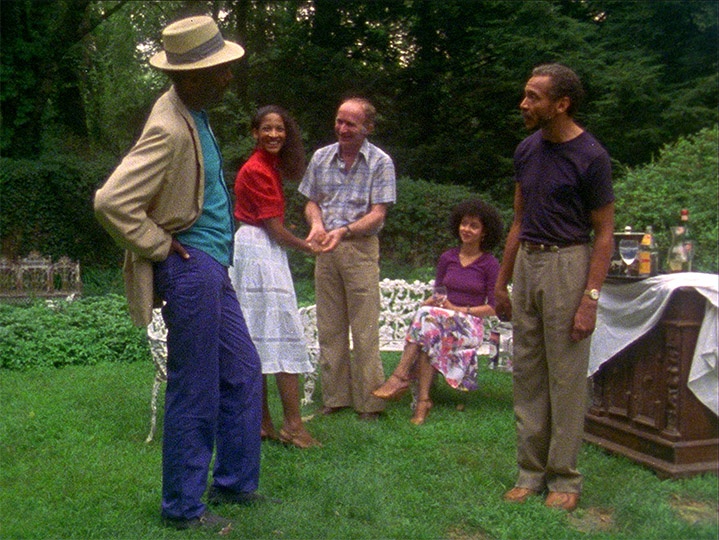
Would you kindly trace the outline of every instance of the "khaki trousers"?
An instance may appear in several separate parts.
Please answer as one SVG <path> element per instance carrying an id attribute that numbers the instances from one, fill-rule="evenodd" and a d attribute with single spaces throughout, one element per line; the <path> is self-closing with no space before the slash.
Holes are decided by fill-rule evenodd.
<path id="1" fill-rule="evenodd" d="M 379 325 L 380 303 L 379 280 L 379 242 L 377 236 L 344 239 L 332 252 L 321 254 L 317 257 L 315 269 L 315 285 L 317 312 L 318 335 L 320 350 L 320 371 L 324 406 L 332 407 L 353 407 L 358 413 L 379 412 L 384 409 L 384 402 L 370 394 L 384 382 L 384 374 L 379 351 Z M 351 355 L 349 344 L 350 329 L 352 333 L 353 350 Z"/>
<path id="2" fill-rule="evenodd" d="M 590 339 L 586 339 L 578 343 L 572 342 L 570 337 L 574 316 L 582 297 L 589 267 L 590 248 L 584 244 L 560 249 L 556 252 L 530 252 L 520 245 L 515 264 L 512 294 L 512 316 L 514 343 L 513 376 L 514 407 L 517 436 L 517 456 L 519 474 L 516 486 L 541 491 L 545 490 L 580 493 L 582 486 L 582 477 L 576 466 L 578 454 L 582 443 L 584 420 L 587 404 L 587 375 Z"/>

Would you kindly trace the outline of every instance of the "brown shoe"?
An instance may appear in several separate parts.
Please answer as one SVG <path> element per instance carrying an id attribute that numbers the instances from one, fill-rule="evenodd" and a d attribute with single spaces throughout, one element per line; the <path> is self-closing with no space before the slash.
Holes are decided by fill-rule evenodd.
<path id="1" fill-rule="evenodd" d="M 538 491 L 533 490 L 528 488 L 519 487 L 515 487 L 505 493 L 503 497 L 504 500 L 509 502 L 524 503 L 529 497 L 534 496 L 539 494 Z"/>
<path id="2" fill-rule="evenodd" d="M 401 377 L 393 373 L 384 384 L 372 392 L 372 395 L 383 400 L 399 400 L 409 389 L 409 380 Z"/>
<path id="3" fill-rule="evenodd" d="M 555 508 L 571 512 L 577 507 L 579 501 L 580 495 L 579 493 L 562 492 L 551 492 L 550 490 L 545 502 L 545 506 L 551 508 Z"/>

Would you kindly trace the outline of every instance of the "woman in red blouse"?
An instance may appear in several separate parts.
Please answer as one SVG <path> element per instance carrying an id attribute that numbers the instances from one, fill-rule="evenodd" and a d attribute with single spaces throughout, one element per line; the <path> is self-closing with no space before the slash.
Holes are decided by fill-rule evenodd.
<path id="1" fill-rule="evenodd" d="M 237 174 L 234 189 L 236 198 L 234 214 L 239 223 L 235 237 L 234 262 L 230 274 L 253 341 L 261 358 L 264 383 L 262 434 L 263 439 L 275 439 L 302 448 L 320 446 L 303 425 L 300 413 L 299 386 L 299 374 L 313 370 L 308 355 L 285 248 L 289 247 L 313 254 L 315 250 L 309 243 L 293 235 L 284 225 L 285 203 L 281 179 L 301 179 L 305 165 L 305 156 L 298 126 L 285 110 L 272 104 L 259 109 L 251 122 L 251 130 L 257 144 L 253 153 Z M 267 377 L 274 373 L 282 402 L 284 417 L 282 429 L 276 432 L 267 403 Z"/>

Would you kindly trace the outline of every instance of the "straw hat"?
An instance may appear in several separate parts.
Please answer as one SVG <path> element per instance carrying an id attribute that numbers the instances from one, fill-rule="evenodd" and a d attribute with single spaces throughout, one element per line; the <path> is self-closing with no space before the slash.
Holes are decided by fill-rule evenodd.
<path id="1" fill-rule="evenodd" d="M 174 22 L 165 28 L 162 34 L 163 46 L 164 50 L 154 55 L 149 62 L 153 67 L 167 71 L 180 71 L 206 68 L 240 59 L 244 54 L 244 49 L 236 43 L 224 40 L 215 21 L 210 16 L 195 16 Z"/>

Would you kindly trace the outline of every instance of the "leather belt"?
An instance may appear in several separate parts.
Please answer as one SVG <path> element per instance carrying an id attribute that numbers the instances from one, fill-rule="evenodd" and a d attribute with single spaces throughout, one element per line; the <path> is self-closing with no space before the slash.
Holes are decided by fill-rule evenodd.
<path id="1" fill-rule="evenodd" d="M 522 246 L 526 251 L 531 252 L 557 252 L 561 249 L 580 245 L 584 245 L 584 243 L 578 242 L 560 246 L 558 245 L 554 245 L 538 243 L 531 243 L 526 241 L 522 241 Z"/>

